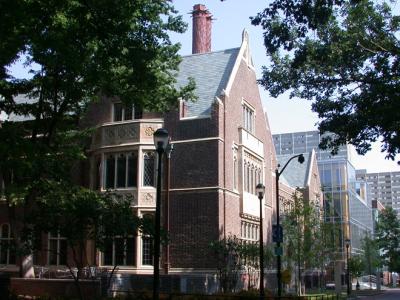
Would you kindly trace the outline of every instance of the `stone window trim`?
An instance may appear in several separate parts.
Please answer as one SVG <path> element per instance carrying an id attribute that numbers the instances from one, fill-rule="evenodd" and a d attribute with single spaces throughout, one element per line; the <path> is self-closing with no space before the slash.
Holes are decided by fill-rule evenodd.
<path id="1" fill-rule="evenodd" d="M 255 242 L 259 241 L 259 224 L 254 222 L 250 222 L 247 220 L 242 220 L 241 223 L 241 237 L 242 241 Z"/>
<path id="2" fill-rule="evenodd" d="M 263 171 L 264 167 L 263 166 L 263 162 L 254 156 L 245 152 L 243 162 L 243 191 L 251 194 L 256 195 L 256 191 L 255 188 L 258 183 L 263 183 L 264 181 Z"/>

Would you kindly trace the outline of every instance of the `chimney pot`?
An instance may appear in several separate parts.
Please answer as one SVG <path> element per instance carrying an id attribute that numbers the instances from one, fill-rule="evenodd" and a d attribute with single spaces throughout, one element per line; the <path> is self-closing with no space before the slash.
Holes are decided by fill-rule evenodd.
<path id="1" fill-rule="evenodd" d="M 193 29 L 192 52 L 193 54 L 211 52 L 211 34 L 212 16 L 204 4 L 197 4 L 193 6 L 192 16 L 193 18 Z"/>

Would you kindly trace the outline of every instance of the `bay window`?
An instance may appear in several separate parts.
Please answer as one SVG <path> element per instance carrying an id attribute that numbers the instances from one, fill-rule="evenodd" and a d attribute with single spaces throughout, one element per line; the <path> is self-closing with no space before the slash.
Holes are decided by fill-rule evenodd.
<path id="1" fill-rule="evenodd" d="M 137 152 L 126 152 L 124 153 L 117 153 L 107 154 L 105 158 L 105 188 L 108 189 L 129 188 L 137 186 Z"/>

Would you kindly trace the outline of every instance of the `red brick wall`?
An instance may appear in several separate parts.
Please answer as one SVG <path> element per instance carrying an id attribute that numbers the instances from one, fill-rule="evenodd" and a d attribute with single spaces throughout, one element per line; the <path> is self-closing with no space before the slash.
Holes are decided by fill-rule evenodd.
<path id="1" fill-rule="evenodd" d="M 17 295 L 40 296 L 48 296 L 55 297 L 62 296 L 73 297 L 77 297 L 78 293 L 74 281 L 71 279 L 31 279 L 15 278 L 11 278 L 10 291 Z M 92 299 L 100 296 L 101 291 L 100 286 L 100 281 L 94 280 L 81 280 L 80 283 L 81 289 L 83 294 L 86 295 L 86 299 Z"/>
<path id="2" fill-rule="evenodd" d="M 264 174 L 266 190 L 265 199 L 267 205 L 275 205 L 273 188 L 275 182 L 271 172 L 275 169 L 276 161 L 274 147 L 271 135 L 264 112 L 254 70 L 248 66 L 244 60 L 241 60 L 240 65 L 231 89 L 226 97 L 222 98 L 225 106 L 226 116 L 225 124 L 226 128 L 224 139 L 225 143 L 225 155 L 226 189 L 233 190 L 233 158 L 233 154 L 232 147 L 233 143 L 239 145 L 239 128 L 243 125 L 242 106 L 242 99 L 255 108 L 256 115 L 255 118 L 255 131 L 254 135 L 263 142 L 264 148 Z M 270 230 L 272 210 L 265 208 L 264 231 L 267 235 Z M 236 218 L 236 225 L 230 224 L 228 225 L 233 228 L 233 232 L 240 233 L 240 221 L 238 213 L 232 215 L 228 212 L 226 219 L 232 218 Z"/>
<path id="3" fill-rule="evenodd" d="M 210 242 L 219 238 L 218 209 L 218 192 L 215 190 L 203 191 L 177 191 L 171 192 L 170 209 L 170 218 L 171 222 L 170 229 L 170 240 L 171 268 L 215 268 L 215 262 L 209 246 Z"/>
<path id="4" fill-rule="evenodd" d="M 203 141 L 184 143 L 178 143 L 174 145 L 173 155 L 171 155 L 171 189 L 180 188 L 207 187 L 214 187 L 218 185 L 218 154 L 220 141 L 216 140 L 210 140 L 208 141 Z"/>
<path id="5" fill-rule="evenodd" d="M 211 111 L 211 116 L 202 118 L 194 119 L 179 119 L 179 112 L 175 110 L 170 112 L 165 115 L 165 127 L 168 131 L 172 141 L 194 139 L 198 139 L 205 138 L 214 137 L 218 136 L 218 120 L 219 122 L 218 113 L 218 106 L 214 106 Z"/>

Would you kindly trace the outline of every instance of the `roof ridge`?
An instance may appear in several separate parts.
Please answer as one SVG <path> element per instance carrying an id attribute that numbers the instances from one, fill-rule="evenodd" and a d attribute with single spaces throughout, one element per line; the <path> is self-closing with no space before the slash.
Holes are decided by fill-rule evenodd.
<path id="1" fill-rule="evenodd" d="M 218 53 L 227 51 L 240 49 L 240 47 L 233 47 L 235 48 L 231 48 L 220 50 L 208 52 L 200 53 L 185 55 L 180 56 L 183 58 L 187 57 L 198 56 L 202 55 Z"/>

